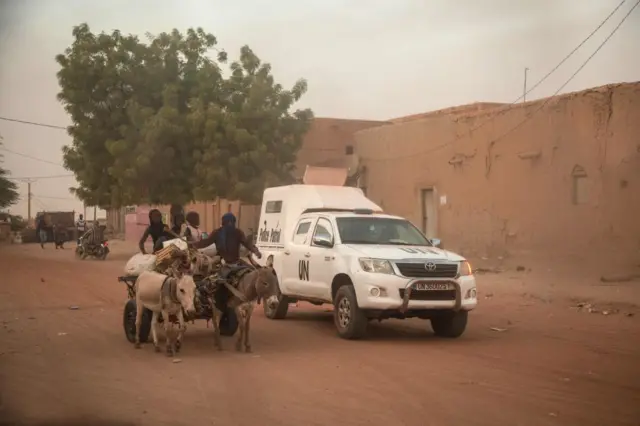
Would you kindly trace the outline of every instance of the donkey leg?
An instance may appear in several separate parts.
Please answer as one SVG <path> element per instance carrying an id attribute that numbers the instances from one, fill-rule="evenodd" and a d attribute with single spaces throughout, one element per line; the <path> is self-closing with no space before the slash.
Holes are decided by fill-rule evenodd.
<path id="1" fill-rule="evenodd" d="M 170 357 L 174 356 L 174 347 L 172 343 L 171 336 L 171 331 L 172 325 L 170 319 L 169 312 L 163 310 L 162 313 L 165 332 L 166 346 L 166 354 Z"/>
<path id="2" fill-rule="evenodd" d="M 175 344 L 175 352 L 177 353 L 180 351 L 184 334 L 186 330 L 186 323 L 183 316 L 182 309 L 180 309 L 177 315 L 176 314 L 178 321 L 178 328 L 179 326 L 177 337 Z"/>
<path id="3" fill-rule="evenodd" d="M 250 302 L 246 308 L 246 321 L 244 339 L 245 352 L 249 353 L 252 352 L 252 346 L 251 348 L 249 333 L 250 335 L 250 324 L 253 310 L 254 306 Z"/>
<path id="4" fill-rule="evenodd" d="M 140 340 L 140 331 L 143 313 L 144 308 L 141 303 L 140 304 L 138 300 L 136 305 L 136 309 L 135 332 L 135 348 L 138 349 L 141 347 Z"/>
<path id="5" fill-rule="evenodd" d="M 219 319 L 221 318 L 222 314 L 215 305 L 215 301 L 211 297 L 209 301 L 212 307 L 212 320 L 214 331 L 214 344 L 219 351 L 223 350 L 221 342 L 219 324 Z"/>
<path id="6" fill-rule="evenodd" d="M 242 347 L 244 336 L 246 329 L 246 323 L 244 315 L 244 310 L 242 309 L 242 305 L 238 305 L 234 310 L 236 314 L 238 322 L 238 336 L 236 342 L 236 351 L 242 351 Z"/>
<path id="7" fill-rule="evenodd" d="M 157 332 L 157 328 L 159 324 L 158 319 L 159 313 L 154 311 L 152 314 L 151 326 L 151 330 L 154 347 L 156 352 L 160 352 L 160 349 L 158 341 Z"/>

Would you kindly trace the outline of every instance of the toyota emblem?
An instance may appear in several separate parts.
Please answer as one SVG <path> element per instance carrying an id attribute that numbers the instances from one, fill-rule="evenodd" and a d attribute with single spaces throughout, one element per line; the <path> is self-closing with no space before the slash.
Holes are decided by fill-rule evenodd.
<path id="1" fill-rule="evenodd" d="M 425 263 L 425 269 L 430 272 L 434 272 L 436 269 L 436 264 L 432 262 L 427 262 L 429 263 Z"/>

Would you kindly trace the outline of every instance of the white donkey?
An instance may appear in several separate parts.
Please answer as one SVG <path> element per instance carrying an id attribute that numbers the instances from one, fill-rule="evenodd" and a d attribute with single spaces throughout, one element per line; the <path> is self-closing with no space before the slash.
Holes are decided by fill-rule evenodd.
<path id="1" fill-rule="evenodd" d="M 172 356 L 180 349 L 183 335 L 186 329 L 186 323 L 183 314 L 183 308 L 189 317 L 195 313 L 194 300 L 196 286 L 192 276 L 183 274 L 180 278 L 170 277 L 153 271 L 144 271 L 138 277 L 135 284 L 137 313 L 136 320 L 136 330 L 135 347 L 140 348 L 139 335 L 143 312 L 145 308 L 152 311 L 151 329 L 154 346 L 157 352 L 160 352 L 157 335 L 158 316 L 162 314 L 166 336 L 166 350 L 168 356 Z M 179 325 L 179 330 L 175 345 L 171 344 L 171 340 L 169 335 L 172 315 L 176 318 Z"/>

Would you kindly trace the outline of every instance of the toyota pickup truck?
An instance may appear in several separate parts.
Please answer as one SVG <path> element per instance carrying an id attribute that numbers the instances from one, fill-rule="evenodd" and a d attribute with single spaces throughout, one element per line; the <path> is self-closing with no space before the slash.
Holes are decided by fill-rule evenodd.
<path id="1" fill-rule="evenodd" d="M 279 280 L 282 296 L 276 309 L 264 305 L 265 315 L 271 319 L 285 319 L 290 303 L 306 301 L 316 305 L 333 304 L 335 325 L 339 336 L 346 339 L 357 339 L 365 336 L 368 324 L 371 320 L 418 318 L 429 320 L 433 331 L 438 336 L 456 338 L 463 334 L 467 325 L 468 313 L 477 306 L 476 282 L 470 264 L 460 255 L 438 248 L 439 241 L 427 237 L 405 218 L 386 214 L 357 188 L 314 185 L 291 185 L 265 189 L 256 244 L 263 254 L 262 263 L 271 257 Z"/>

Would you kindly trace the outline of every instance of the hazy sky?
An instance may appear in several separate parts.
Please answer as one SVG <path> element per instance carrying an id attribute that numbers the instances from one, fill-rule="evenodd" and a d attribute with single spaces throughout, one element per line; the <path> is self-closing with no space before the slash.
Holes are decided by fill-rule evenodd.
<path id="1" fill-rule="evenodd" d="M 70 44 L 72 26 L 86 21 L 94 31 L 118 29 L 126 33 L 144 34 L 200 26 L 218 36 L 219 44 L 234 58 L 242 45 L 248 44 L 263 60 L 271 63 L 276 80 L 288 86 L 301 76 L 309 81 L 309 91 L 299 106 L 312 108 L 317 116 L 351 118 L 385 119 L 479 101 L 512 102 L 522 93 L 524 67 L 530 68 L 529 81 L 534 83 L 558 63 L 604 19 L 621 0 L 189 0 L 0 0 L 0 116 L 65 126 L 70 122 L 56 96 L 58 89 L 54 57 Z M 616 82 L 640 80 L 640 11 L 639 7 L 613 38 L 565 90 L 572 91 Z M 56 163 L 62 163 L 61 147 L 71 142 L 65 131 L 0 121 L 0 131 L 6 148 Z M 636 1 L 628 0 L 619 12 L 551 78 L 529 95 L 531 99 L 550 95 L 578 68 Z M 81 203 L 74 201 L 68 191 L 75 181 L 71 177 L 41 180 L 33 184 L 34 209 L 81 209 Z M 69 174 L 62 167 L 4 152 L 4 165 L 15 177 Z M 18 214 L 26 214 L 25 199 L 11 209 Z M 21 183 L 21 193 L 26 197 L 26 186 Z"/>

